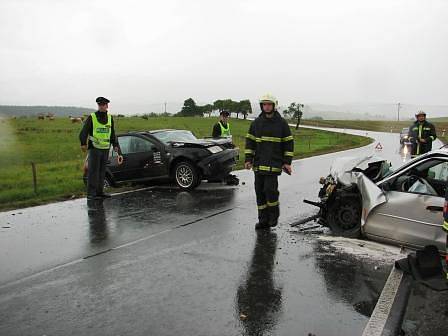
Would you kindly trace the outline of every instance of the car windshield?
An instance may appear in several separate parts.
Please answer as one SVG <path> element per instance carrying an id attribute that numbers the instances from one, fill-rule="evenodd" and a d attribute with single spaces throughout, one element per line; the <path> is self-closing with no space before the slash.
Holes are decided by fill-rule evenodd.
<path id="1" fill-rule="evenodd" d="M 189 131 L 185 130 L 172 130 L 170 131 L 164 131 L 153 133 L 153 136 L 164 143 L 177 142 L 183 142 L 194 141 L 198 139 Z"/>

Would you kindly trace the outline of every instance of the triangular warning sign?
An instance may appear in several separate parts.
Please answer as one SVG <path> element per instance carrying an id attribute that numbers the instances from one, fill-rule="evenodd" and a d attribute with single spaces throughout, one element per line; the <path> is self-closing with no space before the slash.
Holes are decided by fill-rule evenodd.
<path id="1" fill-rule="evenodd" d="M 383 147 L 379 141 L 375 147 L 376 150 L 382 150 L 383 148 Z"/>

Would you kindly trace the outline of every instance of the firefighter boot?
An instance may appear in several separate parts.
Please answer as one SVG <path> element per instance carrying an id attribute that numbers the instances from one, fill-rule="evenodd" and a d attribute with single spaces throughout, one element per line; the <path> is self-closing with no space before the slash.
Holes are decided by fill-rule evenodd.
<path id="1" fill-rule="evenodd" d="M 264 208 L 266 209 L 259 209 L 258 212 L 258 222 L 255 226 L 256 231 L 257 230 L 268 229 L 270 226 L 268 220 L 269 222 L 268 213 L 268 209 Z"/>
<path id="2" fill-rule="evenodd" d="M 278 224 L 278 220 L 280 213 L 279 209 L 279 205 L 275 205 L 277 206 L 272 206 L 268 207 L 268 223 L 270 227 L 276 227 Z"/>

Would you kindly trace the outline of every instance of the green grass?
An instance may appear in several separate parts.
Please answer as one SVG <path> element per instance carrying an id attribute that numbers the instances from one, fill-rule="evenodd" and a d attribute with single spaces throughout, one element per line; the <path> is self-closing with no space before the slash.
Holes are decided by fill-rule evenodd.
<path id="1" fill-rule="evenodd" d="M 84 188 L 82 180 L 82 168 L 85 155 L 80 152 L 78 137 L 81 125 L 72 123 L 66 118 L 58 118 L 52 121 L 48 120 L 38 120 L 34 118 L 19 118 L 15 119 L 0 119 L 0 155 L 2 163 L 0 167 L 0 210 L 40 204 L 84 195 Z M 297 132 L 293 130 L 295 141 L 295 158 L 300 158 L 362 146 L 368 144 L 371 140 L 367 138 L 352 135 L 306 129 L 301 129 Z M 189 129 L 199 137 L 209 136 L 216 118 L 185 118 L 181 117 L 151 118 L 147 120 L 136 117 L 115 119 L 116 128 L 118 133 L 123 133 L 128 131 L 170 128 L 181 129 Z M 243 152 L 246 133 L 250 122 L 242 120 L 231 120 L 231 129 L 235 143 Z M 34 192 L 32 176 L 31 162 L 35 163 L 37 170 L 37 193 Z M 236 168 L 243 168 L 243 155 L 242 153 Z"/>
<path id="2" fill-rule="evenodd" d="M 337 128 L 342 128 L 363 130 L 385 132 L 390 132 L 399 133 L 402 128 L 411 126 L 412 121 L 377 121 L 355 120 L 303 120 L 303 125 Z M 448 133 L 447 131 L 443 137 L 443 130 L 448 130 L 448 118 L 436 118 L 432 119 L 427 119 L 435 125 L 437 134 L 442 142 L 448 143 Z"/>

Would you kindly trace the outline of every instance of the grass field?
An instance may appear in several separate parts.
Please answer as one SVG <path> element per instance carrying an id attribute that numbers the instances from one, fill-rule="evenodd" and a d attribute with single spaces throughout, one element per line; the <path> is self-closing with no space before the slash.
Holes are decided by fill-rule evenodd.
<path id="1" fill-rule="evenodd" d="M 34 118 L 18 118 L 16 119 L 0 119 L 0 155 L 2 163 L 0 167 L 0 210 L 8 209 L 40 204 L 52 201 L 78 197 L 84 194 L 84 188 L 82 180 L 82 165 L 85 157 L 80 151 L 78 135 L 82 124 L 72 124 L 67 118 L 57 118 L 53 121 L 47 120 L 38 120 Z M 357 147 L 367 144 L 371 141 L 367 138 L 329 132 L 300 129 L 299 132 L 294 131 L 295 143 L 295 158 L 299 158 Z M 209 136 L 216 118 L 191 118 L 175 117 L 143 119 L 136 117 L 115 119 L 116 128 L 118 133 L 136 130 L 146 130 L 166 128 L 189 129 L 199 137 Z M 249 125 L 249 121 L 239 120 L 232 120 L 231 125 L 234 142 L 239 148 L 244 149 L 244 141 Z M 31 162 L 35 163 L 37 174 L 37 193 L 34 192 L 32 175 Z M 236 168 L 243 168 L 243 154 Z"/>
<path id="2" fill-rule="evenodd" d="M 303 125 L 338 128 L 356 129 L 363 130 L 386 132 L 391 132 L 399 133 L 402 128 L 411 126 L 412 121 L 380 121 L 354 120 L 303 120 Z M 447 131 L 443 137 L 443 130 L 448 130 L 448 118 L 436 118 L 432 119 L 427 119 L 435 125 L 438 136 L 444 143 L 448 143 L 448 133 Z"/>

